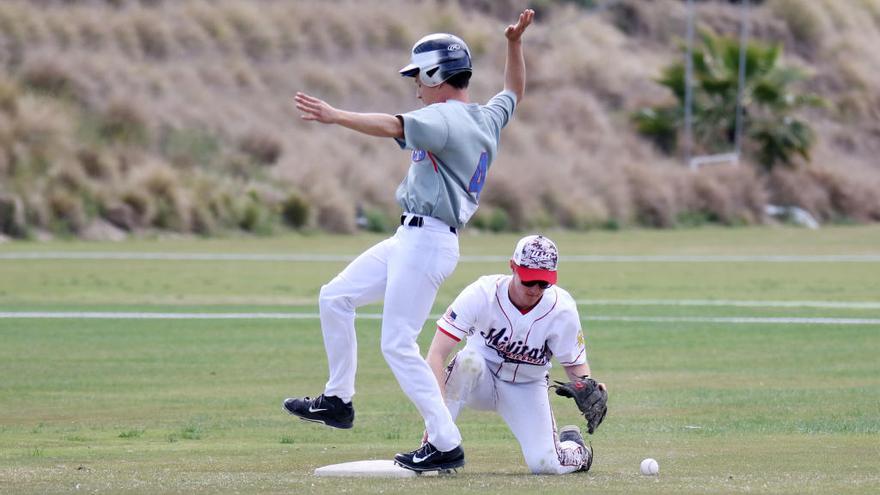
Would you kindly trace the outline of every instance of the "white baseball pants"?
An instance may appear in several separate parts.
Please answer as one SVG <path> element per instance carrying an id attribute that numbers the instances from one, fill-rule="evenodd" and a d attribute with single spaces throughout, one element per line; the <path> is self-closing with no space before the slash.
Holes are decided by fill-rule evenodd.
<path id="1" fill-rule="evenodd" d="M 422 357 L 416 340 L 432 308 L 439 285 L 453 272 L 459 257 L 458 237 L 445 223 L 430 217 L 424 217 L 424 225 L 420 227 L 400 226 L 395 235 L 370 248 L 353 261 L 338 275 L 321 289 L 319 300 L 321 325 L 329 367 L 329 377 L 324 393 L 349 401 L 355 393 L 355 378 L 357 363 L 357 345 L 354 321 L 356 308 L 385 299 L 381 329 L 381 351 L 403 391 L 415 405 L 424 419 L 429 441 L 439 450 L 448 451 L 461 444 L 461 435 L 444 403 L 435 377 Z"/>
<path id="2" fill-rule="evenodd" d="M 496 411 L 505 421 L 519 442 L 528 468 L 535 474 L 564 474 L 576 471 L 583 463 L 587 454 L 583 446 L 571 441 L 559 442 L 555 421 L 549 401 L 547 383 L 543 381 L 513 383 L 497 379 L 487 368 L 485 361 L 478 352 L 467 345 L 456 356 L 447 371 L 446 392 L 445 401 L 453 418 L 457 418 L 462 409 L 466 406 L 474 409 Z"/>

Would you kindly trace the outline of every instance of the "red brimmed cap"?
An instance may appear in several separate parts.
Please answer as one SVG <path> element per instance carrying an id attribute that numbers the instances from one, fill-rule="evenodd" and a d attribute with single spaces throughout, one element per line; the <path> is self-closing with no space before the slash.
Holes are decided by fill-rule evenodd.
<path id="1" fill-rule="evenodd" d="M 532 235 L 523 238 L 519 241 L 513 254 L 513 260 L 516 265 L 515 269 L 521 280 L 526 282 L 536 280 L 545 281 L 552 284 L 557 284 L 558 252 L 556 245 L 549 239 L 540 235 Z"/>

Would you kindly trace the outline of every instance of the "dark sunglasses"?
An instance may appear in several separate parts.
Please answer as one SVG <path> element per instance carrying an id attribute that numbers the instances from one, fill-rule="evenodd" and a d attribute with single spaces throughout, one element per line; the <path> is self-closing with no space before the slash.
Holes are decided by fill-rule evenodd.
<path id="1" fill-rule="evenodd" d="M 538 280 L 527 281 L 521 281 L 521 285 L 528 287 L 533 287 L 537 286 L 542 289 L 548 289 L 552 284 L 546 281 Z"/>

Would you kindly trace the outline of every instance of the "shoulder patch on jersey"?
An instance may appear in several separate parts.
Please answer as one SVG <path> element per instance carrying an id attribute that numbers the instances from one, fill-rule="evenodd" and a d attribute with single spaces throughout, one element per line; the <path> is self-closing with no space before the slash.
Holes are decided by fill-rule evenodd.
<path id="1" fill-rule="evenodd" d="M 577 342 L 580 347 L 584 347 L 585 345 L 585 340 L 582 331 L 579 331 L 577 335 Z"/>
<path id="2" fill-rule="evenodd" d="M 455 313 L 451 307 L 450 307 L 444 316 L 445 316 L 447 320 L 451 321 L 455 321 L 456 317 L 457 319 L 457 314 Z"/>
<path id="3" fill-rule="evenodd" d="M 412 151 L 411 158 L 412 162 L 418 162 L 424 160 L 427 156 L 427 152 L 424 150 L 418 149 L 416 149 Z"/>

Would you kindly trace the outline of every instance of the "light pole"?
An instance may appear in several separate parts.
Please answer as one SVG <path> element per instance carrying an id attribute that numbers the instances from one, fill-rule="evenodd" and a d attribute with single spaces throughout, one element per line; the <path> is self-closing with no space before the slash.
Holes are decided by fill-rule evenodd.
<path id="1" fill-rule="evenodd" d="M 687 21 L 685 75 L 684 126 L 683 152 L 685 164 L 694 170 L 705 164 L 722 163 L 732 163 L 738 165 L 740 155 L 742 151 L 742 140 L 744 117 L 743 105 L 747 59 L 746 55 L 749 36 L 748 18 L 749 14 L 749 0 L 741 0 L 741 13 L 740 42 L 738 64 L 738 78 L 735 117 L 734 151 L 709 155 L 694 156 L 693 121 L 693 49 L 694 27 L 696 14 L 694 0 L 687 0 Z"/>
<path id="2" fill-rule="evenodd" d="M 740 36 L 740 44 L 738 72 L 738 83 L 736 105 L 735 138 L 735 152 L 738 158 L 740 156 L 742 149 L 743 115 L 743 100 L 745 85 L 746 61 L 747 46 L 749 35 L 749 0 L 742 0 L 742 14 Z"/>
<path id="3" fill-rule="evenodd" d="M 683 147 L 685 163 L 691 164 L 693 143 L 692 128 L 693 68 L 693 59 L 692 55 L 693 51 L 694 23 L 695 14 L 693 0 L 687 0 L 686 54 L 685 71 L 684 127 L 685 125 Z"/>

